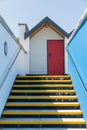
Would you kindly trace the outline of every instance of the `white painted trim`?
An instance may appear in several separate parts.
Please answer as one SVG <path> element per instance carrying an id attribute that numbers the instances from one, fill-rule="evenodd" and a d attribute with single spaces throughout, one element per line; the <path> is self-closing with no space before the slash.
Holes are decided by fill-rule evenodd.
<path id="1" fill-rule="evenodd" d="M 66 48 L 67 46 L 67 40 L 68 40 L 65 36 L 64 43 L 64 56 L 65 60 L 64 58 L 65 62 L 64 64 L 65 66 L 65 74 L 68 74 L 68 56 Z"/>
<path id="2" fill-rule="evenodd" d="M 83 14 L 80 19 L 75 28 L 74 29 L 74 30 L 69 39 L 67 42 L 68 45 L 72 39 L 73 38 L 80 27 L 85 19 L 86 19 L 87 15 L 87 7 L 86 9 L 83 13 Z"/>

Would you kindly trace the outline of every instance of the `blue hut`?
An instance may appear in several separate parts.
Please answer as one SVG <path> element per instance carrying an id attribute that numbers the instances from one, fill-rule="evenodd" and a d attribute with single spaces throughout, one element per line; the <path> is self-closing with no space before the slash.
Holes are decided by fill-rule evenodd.
<path id="1" fill-rule="evenodd" d="M 72 78 L 73 83 L 75 87 L 77 95 L 78 95 L 78 99 L 81 105 L 81 108 L 83 111 L 84 116 L 87 122 L 87 9 L 86 9 L 78 23 L 73 31 L 72 35 L 70 36 L 67 47 L 68 55 L 68 70 Z"/>

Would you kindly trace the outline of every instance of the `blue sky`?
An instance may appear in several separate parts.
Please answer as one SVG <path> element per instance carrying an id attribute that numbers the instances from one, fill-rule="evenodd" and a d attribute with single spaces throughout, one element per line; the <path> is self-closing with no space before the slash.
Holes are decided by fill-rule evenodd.
<path id="1" fill-rule="evenodd" d="M 19 33 L 18 23 L 27 23 L 27 24 L 30 30 L 33 27 L 45 17 L 47 16 L 51 19 L 57 24 L 61 27 L 67 32 L 73 31 L 72 30 L 75 26 L 82 14 L 85 9 L 86 9 L 87 5 L 87 0 L 0 0 L 0 14 L 5 20 L 15 35 L 18 37 Z"/>

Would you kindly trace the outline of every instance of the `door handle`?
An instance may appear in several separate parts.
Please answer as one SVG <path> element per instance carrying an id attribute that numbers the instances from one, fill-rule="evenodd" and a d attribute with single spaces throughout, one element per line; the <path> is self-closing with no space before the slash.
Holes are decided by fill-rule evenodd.
<path id="1" fill-rule="evenodd" d="M 51 56 L 51 53 L 49 53 L 49 56 Z"/>

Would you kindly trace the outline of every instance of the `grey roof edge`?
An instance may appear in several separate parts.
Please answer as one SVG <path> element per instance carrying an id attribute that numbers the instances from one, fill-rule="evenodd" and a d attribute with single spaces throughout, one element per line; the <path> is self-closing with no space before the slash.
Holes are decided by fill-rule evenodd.
<path id="1" fill-rule="evenodd" d="M 29 36 L 39 28 L 47 22 L 49 23 L 55 28 L 59 31 L 65 36 L 66 36 L 68 39 L 70 35 L 66 32 L 54 22 L 48 17 L 46 17 L 33 28 L 29 31 L 27 32 L 25 32 L 25 39 Z"/>
<path id="2" fill-rule="evenodd" d="M 71 36 L 74 30 L 73 30 L 68 34 L 70 38 L 70 36 Z"/>
<path id="3" fill-rule="evenodd" d="M 18 40 L 11 30 L 8 25 L 2 17 L 0 14 L 0 22 L 2 25 L 10 35 L 15 41 L 22 50 L 26 53 L 28 53 L 26 51 Z"/>

